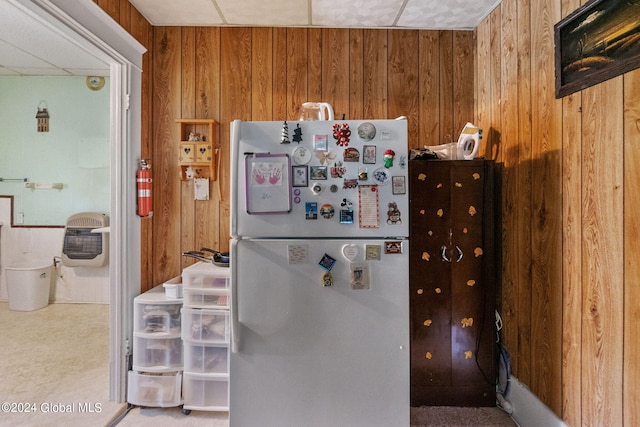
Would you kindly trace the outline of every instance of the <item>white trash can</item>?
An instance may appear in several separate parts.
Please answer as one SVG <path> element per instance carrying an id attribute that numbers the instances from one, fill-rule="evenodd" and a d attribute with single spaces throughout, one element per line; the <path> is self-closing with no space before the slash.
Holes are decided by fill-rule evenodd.
<path id="1" fill-rule="evenodd" d="M 19 311 L 34 311 L 46 307 L 49 303 L 52 269 L 53 263 L 49 261 L 25 261 L 14 264 L 5 267 L 8 293 L 9 309 Z"/>

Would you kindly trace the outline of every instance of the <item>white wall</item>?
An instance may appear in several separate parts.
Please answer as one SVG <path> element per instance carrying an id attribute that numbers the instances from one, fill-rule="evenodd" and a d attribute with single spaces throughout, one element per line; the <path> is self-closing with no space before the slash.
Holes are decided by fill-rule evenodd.
<path id="1" fill-rule="evenodd" d="M 0 300 L 6 301 L 8 299 L 5 267 L 22 260 L 48 260 L 53 264 L 54 256 L 61 256 L 64 233 L 64 228 L 43 228 L 11 227 L 11 198 L 0 197 L 0 251 Z M 109 303 L 110 288 L 109 267 L 89 268 L 69 267 L 58 265 L 53 274 L 54 278 L 51 291 L 50 302 L 65 303 Z"/>
<path id="2" fill-rule="evenodd" d="M 110 204 L 110 97 L 110 78 L 106 79 L 105 87 L 98 91 L 89 90 L 84 76 L 0 76 L 0 153 L 0 178 L 11 179 L 27 179 L 37 183 L 63 183 L 63 190 L 38 190 L 26 189 L 23 182 L 0 182 L 0 195 L 14 195 L 14 219 L 18 221 L 18 212 L 24 216 L 24 225 L 65 225 L 67 218 L 72 214 L 86 211 L 109 212 Z M 50 132 L 37 132 L 36 113 L 40 104 L 47 106 L 50 117 Z"/>

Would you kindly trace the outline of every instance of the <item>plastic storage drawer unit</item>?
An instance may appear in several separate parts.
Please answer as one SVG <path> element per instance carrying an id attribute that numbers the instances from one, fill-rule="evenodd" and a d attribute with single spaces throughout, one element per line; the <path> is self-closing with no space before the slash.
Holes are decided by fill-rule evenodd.
<path id="1" fill-rule="evenodd" d="M 210 263 L 199 262 L 182 270 L 183 291 L 189 288 L 217 288 L 228 289 L 230 285 L 229 268 L 224 267 L 220 267 Z"/>
<path id="2" fill-rule="evenodd" d="M 230 336 L 229 311 L 201 309 L 182 308 L 183 317 L 182 322 L 182 339 L 187 340 L 211 343 L 228 343 Z"/>
<path id="3" fill-rule="evenodd" d="M 129 371 L 128 376 L 128 388 L 127 399 L 129 403 L 141 406 L 164 407 L 173 407 L 178 406 L 182 403 L 181 392 L 182 376 L 180 372 L 169 374 L 151 374 Z"/>

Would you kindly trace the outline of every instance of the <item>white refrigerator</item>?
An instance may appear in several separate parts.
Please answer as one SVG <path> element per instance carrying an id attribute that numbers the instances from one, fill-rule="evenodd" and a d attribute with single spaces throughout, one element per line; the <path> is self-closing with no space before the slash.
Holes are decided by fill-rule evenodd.
<path id="1" fill-rule="evenodd" d="M 405 120 L 373 120 L 367 121 L 233 122 L 231 133 L 231 210 L 232 350 L 230 358 L 230 427 L 367 426 L 409 426 L 408 221 L 407 170 L 407 125 Z"/>

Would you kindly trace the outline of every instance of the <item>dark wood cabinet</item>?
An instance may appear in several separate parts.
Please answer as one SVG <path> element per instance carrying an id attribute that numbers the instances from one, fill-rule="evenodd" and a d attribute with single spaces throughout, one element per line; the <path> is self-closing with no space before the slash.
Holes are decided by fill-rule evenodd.
<path id="1" fill-rule="evenodd" d="M 495 342 L 496 338 L 495 317 L 495 268 L 494 165 L 492 161 L 478 160 L 464 161 L 414 160 L 409 162 L 410 228 L 410 301 L 411 353 L 411 405 L 416 406 L 495 406 Z"/>

